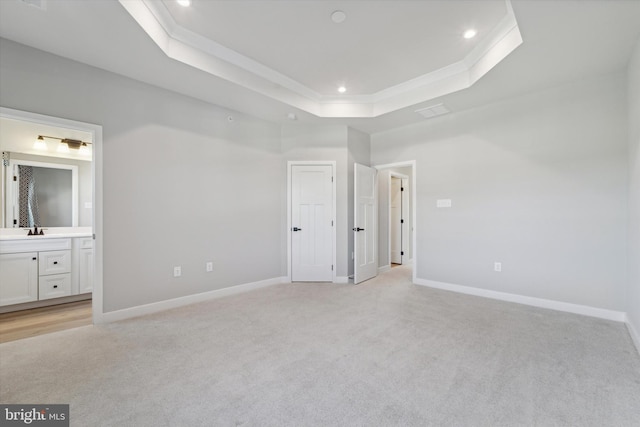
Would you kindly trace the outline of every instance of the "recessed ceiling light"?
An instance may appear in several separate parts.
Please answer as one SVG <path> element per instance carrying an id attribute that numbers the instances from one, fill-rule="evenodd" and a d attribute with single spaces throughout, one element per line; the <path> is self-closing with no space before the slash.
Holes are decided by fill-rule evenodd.
<path id="1" fill-rule="evenodd" d="M 345 93 L 347 89 L 346 88 L 345 86 L 339 86 L 341 87 L 337 87 L 339 88 L 337 89 L 339 93 Z"/>
<path id="2" fill-rule="evenodd" d="M 331 15 L 331 20 L 335 23 L 341 23 L 345 21 L 347 16 L 346 13 L 340 10 L 335 10 Z"/>
<path id="3" fill-rule="evenodd" d="M 463 37 L 466 39 L 470 39 L 475 37 L 477 35 L 477 31 L 474 29 L 468 29 L 463 33 Z"/>
<path id="4" fill-rule="evenodd" d="M 191 4 L 191 0 L 176 0 L 177 3 L 181 6 L 185 7 L 189 7 Z"/>

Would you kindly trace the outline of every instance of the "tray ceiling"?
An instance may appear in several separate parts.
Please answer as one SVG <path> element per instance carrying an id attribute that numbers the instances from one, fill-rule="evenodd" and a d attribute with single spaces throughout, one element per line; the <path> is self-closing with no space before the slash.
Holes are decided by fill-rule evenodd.
<path id="1" fill-rule="evenodd" d="M 181 7 L 174 1 L 120 0 L 121 4 L 148 35 L 168 57 L 320 117 L 374 117 L 469 87 L 523 42 L 509 0 L 411 1 L 400 0 L 368 2 L 344 1 L 194 1 L 191 7 Z M 347 14 L 343 23 L 332 22 L 331 14 L 337 10 Z M 467 40 L 461 35 L 471 27 L 478 32 L 477 37 Z M 338 86 L 346 86 L 344 95 L 337 92 Z"/>

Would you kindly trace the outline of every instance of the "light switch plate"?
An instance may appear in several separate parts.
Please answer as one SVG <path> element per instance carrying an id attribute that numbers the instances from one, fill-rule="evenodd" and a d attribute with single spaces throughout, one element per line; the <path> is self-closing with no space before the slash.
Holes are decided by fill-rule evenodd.
<path id="1" fill-rule="evenodd" d="M 452 206 L 452 202 L 451 199 L 438 199 L 436 205 L 437 208 L 447 208 Z"/>

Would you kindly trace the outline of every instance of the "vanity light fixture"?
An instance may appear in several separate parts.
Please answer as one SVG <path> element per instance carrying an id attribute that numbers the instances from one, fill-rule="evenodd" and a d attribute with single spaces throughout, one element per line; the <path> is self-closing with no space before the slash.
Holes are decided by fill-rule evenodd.
<path id="1" fill-rule="evenodd" d="M 177 3 L 181 6 L 185 7 L 189 7 L 191 4 L 191 0 L 176 0 Z"/>
<path id="2" fill-rule="evenodd" d="M 345 93 L 347 90 L 345 86 L 339 86 L 341 87 L 337 87 L 339 88 L 337 89 L 339 93 Z"/>
<path id="3" fill-rule="evenodd" d="M 39 135 L 35 143 L 43 143 L 46 150 L 46 144 L 44 140 L 46 138 L 51 139 L 55 139 L 61 141 L 56 151 L 63 153 L 69 153 L 71 149 L 78 150 L 80 154 L 89 154 L 90 152 L 88 145 L 92 143 L 68 138 L 62 138 L 50 136 L 43 135 Z M 36 148 L 35 145 L 34 143 L 34 148 Z"/>

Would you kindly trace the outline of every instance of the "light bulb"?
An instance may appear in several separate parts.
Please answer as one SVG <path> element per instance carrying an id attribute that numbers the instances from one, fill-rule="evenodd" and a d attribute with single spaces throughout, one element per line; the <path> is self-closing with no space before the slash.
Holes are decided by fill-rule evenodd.
<path id="1" fill-rule="evenodd" d="M 87 156 L 91 155 L 91 150 L 86 143 L 82 143 L 82 144 L 79 149 L 78 153 L 83 156 Z"/>
<path id="2" fill-rule="evenodd" d="M 33 147 L 35 150 L 46 151 L 47 149 L 47 145 L 42 136 L 38 136 L 33 145 Z"/>
<path id="3" fill-rule="evenodd" d="M 56 151 L 60 153 L 68 153 L 70 152 L 69 147 L 66 143 L 62 143 L 62 141 L 58 146 Z"/>

